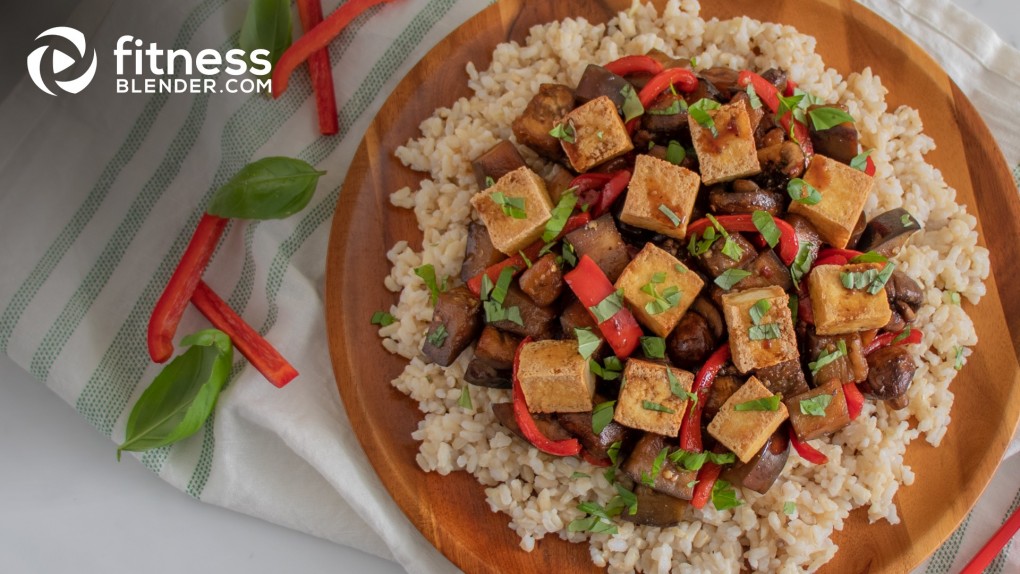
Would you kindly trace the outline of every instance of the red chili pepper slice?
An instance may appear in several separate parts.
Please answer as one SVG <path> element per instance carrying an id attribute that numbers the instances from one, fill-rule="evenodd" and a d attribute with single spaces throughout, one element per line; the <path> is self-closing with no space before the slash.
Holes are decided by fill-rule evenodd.
<path id="1" fill-rule="evenodd" d="M 196 308 L 218 329 L 227 334 L 235 347 L 270 383 L 281 388 L 299 375 L 296 369 L 265 339 L 246 322 L 204 282 L 200 281 L 191 299 Z"/>
<path id="2" fill-rule="evenodd" d="M 708 398 L 708 392 L 712 385 L 720 368 L 732 357 L 728 341 L 713 352 L 699 370 L 693 383 L 691 392 L 696 394 L 697 401 L 688 401 L 686 412 L 682 420 L 680 435 L 680 448 L 692 452 L 702 452 L 701 422 L 704 405 Z"/>
<path id="3" fill-rule="evenodd" d="M 514 277 L 528 266 L 523 257 L 518 253 L 506 259 L 487 268 L 482 272 L 467 281 L 466 286 L 477 296 L 481 296 L 482 277 L 487 275 L 491 281 L 496 282 L 503 269 L 511 266 L 515 268 Z M 581 213 L 570 217 L 557 237 L 557 241 L 568 233 L 586 225 L 590 222 L 592 216 L 588 213 Z M 537 259 L 545 243 L 539 240 L 522 250 L 525 256 L 531 261 Z"/>
<path id="4" fill-rule="evenodd" d="M 526 337 L 518 346 L 515 352 L 513 365 L 512 384 L 513 410 L 516 421 L 523 435 L 533 445 L 541 451 L 556 456 L 571 456 L 578 455 L 581 451 L 581 445 L 577 439 L 569 439 L 557 441 L 552 440 L 545 436 L 537 426 L 527 406 L 526 400 L 518 376 L 520 361 L 520 357 L 523 347 L 531 341 L 531 337 Z"/>
<path id="5" fill-rule="evenodd" d="M 614 74 L 621 76 L 625 76 L 639 73 L 643 73 L 655 75 L 663 71 L 663 66 L 660 62 L 649 56 L 645 55 L 632 55 L 622 57 L 603 66 L 607 70 Z"/>
<path id="6" fill-rule="evenodd" d="M 903 338 L 893 343 L 893 340 L 903 334 L 905 330 L 893 333 L 887 332 L 877 336 L 864 348 L 864 354 L 867 355 L 881 348 L 893 345 L 898 345 L 917 344 L 921 343 L 923 337 L 921 331 L 912 328 L 909 333 Z"/>
<path id="7" fill-rule="evenodd" d="M 851 420 L 856 420 L 862 411 L 865 402 L 865 398 L 857 386 L 855 382 L 848 382 L 842 384 L 849 416 Z"/>
<path id="8" fill-rule="evenodd" d="M 309 72 L 315 95 L 320 131 L 323 135 L 330 135 L 338 133 L 338 118 L 331 65 L 328 50 L 324 47 L 312 53 L 308 60 Z M 297 7 L 302 26 L 306 33 L 310 31 L 323 20 L 321 0 L 297 0 Z"/>
<path id="9" fill-rule="evenodd" d="M 393 0 L 348 0 L 316 26 L 304 34 L 285 51 L 273 67 L 272 80 L 272 93 L 274 98 L 279 98 L 287 88 L 291 74 L 303 62 L 316 52 L 328 46 L 355 18 L 374 5 L 392 1 Z"/>
<path id="10" fill-rule="evenodd" d="M 799 248 L 799 241 L 795 231 L 789 223 L 777 218 L 772 218 L 780 232 L 780 240 L 778 246 L 778 254 L 786 265 L 791 265 L 796 258 Z M 722 215 L 714 217 L 727 232 L 751 232 L 758 233 L 751 214 L 740 214 L 736 215 Z M 691 223 L 687 229 L 687 236 L 697 233 L 701 235 L 712 223 L 709 219 L 704 218 Z"/>
<path id="11" fill-rule="evenodd" d="M 229 220 L 205 213 L 200 220 L 182 257 L 154 309 L 148 323 L 147 342 L 150 357 L 157 363 L 165 362 L 173 353 L 173 339 L 182 316 L 222 235 Z"/>
<path id="12" fill-rule="evenodd" d="M 801 457 L 814 464 L 824 464 L 828 462 L 828 457 L 806 442 L 801 442 L 792 428 L 789 433 L 790 443 Z"/>
<path id="13" fill-rule="evenodd" d="M 711 498 L 711 495 L 714 485 L 721 473 L 722 466 L 707 460 L 703 465 L 696 476 L 697 482 L 694 488 L 691 504 L 695 509 L 702 509 L 708 502 Z"/>
<path id="14" fill-rule="evenodd" d="M 615 288 L 598 265 L 589 256 L 583 255 L 574 269 L 566 274 L 563 278 L 584 306 L 589 308 L 597 305 L 614 292 Z M 643 332 L 633 315 L 627 308 L 623 307 L 611 317 L 599 323 L 599 329 L 612 348 L 615 355 L 621 359 L 627 358 L 637 347 Z"/>

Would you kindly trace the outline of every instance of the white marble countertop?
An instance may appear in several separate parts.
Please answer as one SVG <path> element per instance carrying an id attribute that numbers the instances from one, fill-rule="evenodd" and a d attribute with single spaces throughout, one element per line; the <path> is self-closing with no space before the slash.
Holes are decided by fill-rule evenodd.
<path id="1" fill-rule="evenodd" d="M 404 572 L 400 566 L 361 552 L 196 501 L 160 480 L 129 456 L 117 463 L 113 444 L 90 427 L 71 407 L 8 359 L 0 355 L 0 450 L 7 460 L 0 469 L 0 572 L 146 572 L 152 574 L 189 572 L 201 565 L 200 571 L 242 572 L 254 574 L 349 572 L 380 574 Z M 15 3 L 0 27 L 0 99 L 23 71 L 21 58 L 10 58 L 10 47 L 41 30 L 63 22 L 77 0 L 49 0 L 44 3 Z M 953 0 L 986 22 L 1011 44 L 1020 47 L 1020 3 L 1016 0 Z"/>

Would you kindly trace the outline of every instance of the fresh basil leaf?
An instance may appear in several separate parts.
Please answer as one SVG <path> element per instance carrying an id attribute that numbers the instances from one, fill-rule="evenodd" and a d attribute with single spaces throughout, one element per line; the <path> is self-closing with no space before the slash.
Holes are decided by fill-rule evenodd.
<path id="1" fill-rule="evenodd" d="M 964 346 L 955 346 L 954 349 L 955 356 L 954 365 L 954 369 L 958 371 L 962 369 L 965 363 L 963 353 L 964 355 Z"/>
<path id="2" fill-rule="evenodd" d="M 610 506 L 614 506 L 618 508 L 626 509 L 631 516 L 637 513 L 638 503 L 636 495 L 617 482 L 614 486 L 619 494 L 610 501 Z"/>
<path id="3" fill-rule="evenodd" d="M 799 296 L 796 294 L 790 294 L 788 301 L 788 307 L 790 311 L 791 315 L 791 323 L 796 325 L 798 317 L 799 307 Z"/>
<path id="4" fill-rule="evenodd" d="M 771 309 L 771 304 L 768 300 L 763 298 L 756 301 L 749 311 L 753 324 L 758 325 L 767 312 Z"/>
<path id="5" fill-rule="evenodd" d="M 568 122 L 567 124 L 558 123 L 550 130 L 549 135 L 556 138 L 571 144 L 575 143 L 575 130 L 573 124 Z"/>
<path id="6" fill-rule="evenodd" d="M 731 236 L 725 236 L 723 247 L 721 249 L 721 253 L 734 261 L 740 261 L 743 253 L 742 249 Z"/>
<path id="7" fill-rule="evenodd" d="M 491 292 L 494 288 L 494 284 L 487 274 L 483 274 L 481 281 L 481 287 L 480 298 L 482 301 L 486 301 L 490 299 Z"/>
<path id="8" fill-rule="evenodd" d="M 248 55 L 259 48 L 269 51 L 268 58 L 274 67 L 284 51 L 292 44 L 292 29 L 290 5 L 289 0 L 251 0 L 238 39 L 240 48 Z"/>
<path id="9" fill-rule="evenodd" d="M 593 408 L 592 415 L 592 430 L 595 435 L 599 435 L 612 420 L 614 415 L 615 399 L 601 403 Z"/>
<path id="10" fill-rule="evenodd" d="M 614 441 L 607 450 L 607 455 L 614 466 L 618 463 L 618 456 L 622 445 L 622 441 Z"/>
<path id="11" fill-rule="evenodd" d="M 601 338 L 588 328 L 574 328 L 575 336 L 577 337 L 579 354 L 586 360 L 590 359 L 592 355 L 598 348 L 601 343 Z"/>
<path id="12" fill-rule="evenodd" d="M 748 96 L 753 109 L 759 109 L 763 106 L 759 96 L 757 94 L 753 84 L 752 83 L 748 83 L 746 90 Z"/>
<path id="13" fill-rule="evenodd" d="M 325 172 L 319 171 L 305 161 L 287 157 L 267 157 L 248 164 L 214 194 L 207 209 L 208 214 L 226 218 L 263 220 L 285 218 L 298 212 L 305 208 L 314 194 L 318 180 Z"/>
<path id="14" fill-rule="evenodd" d="M 914 224 L 912 216 L 908 213 L 904 213 L 900 218 L 901 224 L 904 228 L 908 228 L 913 226 Z"/>
<path id="15" fill-rule="evenodd" d="M 734 410 L 742 412 L 749 411 L 769 411 L 773 412 L 777 411 L 781 400 L 781 394 L 776 394 L 771 396 L 747 401 L 734 405 Z"/>
<path id="16" fill-rule="evenodd" d="M 957 305 L 961 305 L 961 298 L 959 292 L 951 290 L 943 292 L 943 300 L 950 304 Z"/>
<path id="17" fill-rule="evenodd" d="M 660 359 L 664 358 L 665 350 L 665 341 L 663 338 L 654 336 L 642 336 L 640 339 L 641 345 L 645 356 L 649 358 L 656 358 Z"/>
<path id="18" fill-rule="evenodd" d="M 681 220 L 673 210 L 664 204 L 660 204 L 658 208 L 670 221 L 674 227 L 678 227 L 681 223 Z"/>
<path id="19" fill-rule="evenodd" d="M 832 399 L 832 395 L 828 394 L 822 394 L 808 399 L 801 399 L 799 402 L 799 407 L 802 414 L 810 416 L 822 417 L 826 415 L 826 409 L 831 403 Z"/>
<path id="20" fill-rule="evenodd" d="M 683 146 L 674 140 L 670 140 L 667 148 L 665 160 L 675 165 L 680 165 L 686 157 L 686 152 Z"/>
<path id="21" fill-rule="evenodd" d="M 458 401 L 458 405 L 462 408 L 468 410 L 473 410 L 472 400 L 470 395 L 468 386 L 464 385 L 461 390 L 461 393 Z"/>
<path id="22" fill-rule="evenodd" d="M 849 166 L 860 171 L 866 171 L 867 167 L 867 160 L 870 155 L 874 152 L 874 149 L 870 149 L 864 151 L 857 155 L 852 159 Z"/>
<path id="23" fill-rule="evenodd" d="M 496 184 L 494 178 L 490 176 L 486 176 L 485 179 L 485 188 L 491 187 Z"/>
<path id="24" fill-rule="evenodd" d="M 817 205 L 822 199 L 821 193 L 813 186 L 800 178 L 792 178 L 787 185 L 787 190 L 790 198 L 805 205 Z"/>
<path id="25" fill-rule="evenodd" d="M 508 320 L 518 325 L 523 327 L 523 319 L 521 315 L 520 308 L 517 306 L 512 306 L 506 309 L 507 316 L 507 320 Z"/>
<path id="26" fill-rule="evenodd" d="M 431 264 L 425 264 L 414 269 L 415 274 L 421 278 L 430 292 L 430 304 L 435 305 L 441 292 L 445 290 L 445 279 L 441 285 L 438 281 L 434 266 Z"/>
<path id="27" fill-rule="evenodd" d="M 729 290 L 743 279 L 751 275 L 751 273 L 745 270 L 737 268 L 732 268 L 727 270 L 719 276 L 715 278 L 714 283 L 724 290 Z"/>
<path id="28" fill-rule="evenodd" d="M 889 279 L 896 268 L 896 264 L 890 260 L 878 274 L 873 282 L 868 286 L 867 291 L 870 295 L 875 295 L 881 291 Z"/>
<path id="29" fill-rule="evenodd" d="M 578 471 L 574 471 L 576 472 L 573 472 L 570 478 L 571 479 L 588 478 L 592 478 L 589 474 Z"/>
<path id="30" fill-rule="evenodd" d="M 694 119 L 702 128 L 707 130 L 711 133 L 713 137 L 718 137 L 718 130 L 712 117 L 706 110 L 710 109 L 714 110 L 720 107 L 718 102 L 703 97 L 702 99 L 689 106 L 688 111 L 690 117 Z"/>
<path id="31" fill-rule="evenodd" d="M 449 334 L 444 323 L 440 323 L 437 327 L 433 329 L 427 334 L 426 339 L 427 342 L 435 347 L 442 347 Z"/>
<path id="32" fill-rule="evenodd" d="M 491 293 L 491 299 L 501 305 L 504 303 L 509 288 L 517 269 L 512 266 L 502 268 Z"/>
<path id="33" fill-rule="evenodd" d="M 888 261 L 886 257 L 874 251 L 870 251 L 854 257 L 850 261 L 850 263 L 884 263 Z"/>
<path id="34" fill-rule="evenodd" d="M 776 339 L 780 338 L 781 334 L 778 323 L 768 323 L 766 324 L 754 325 L 748 328 L 748 333 L 749 339 L 753 341 L 768 340 Z"/>
<path id="35" fill-rule="evenodd" d="M 611 318 L 623 308 L 622 293 L 618 290 L 606 296 L 599 304 L 588 308 L 600 324 Z"/>
<path id="36" fill-rule="evenodd" d="M 810 362 L 808 365 L 812 375 L 816 375 L 823 367 L 846 355 L 845 346 L 845 342 L 844 346 L 832 351 L 823 351 L 818 357 L 816 361 Z"/>
<path id="37" fill-rule="evenodd" d="M 912 331 L 912 327 L 908 324 L 901 332 L 892 339 L 891 344 L 896 344 L 910 336 Z"/>
<path id="38" fill-rule="evenodd" d="M 648 482 L 642 481 L 646 486 L 654 487 L 655 482 L 659 476 L 665 463 L 667 455 L 669 454 L 669 447 L 663 447 L 654 460 L 652 466 Z"/>
<path id="39" fill-rule="evenodd" d="M 616 357 L 608 357 L 603 366 L 593 359 L 589 359 L 589 366 L 593 374 L 607 381 L 619 379 L 622 369 Z M 616 360 L 615 364 L 613 360 Z"/>
<path id="40" fill-rule="evenodd" d="M 784 96 L 780 94 L 777 94 L 779 105 L 776 115 L 779 119 L 787 113 L 793 112 L 799 108 L 802 101 L 804 101 L 806 94 L 802 92 L 800 93 L 795 92 L 793 96 Z"/>
<path id="41" fill-rule="evenodd" d="M 735 490 L 728 481 L 719 479 L 713 485 L 711 496 L 712 502 L 717 510 L 725 510 L 737 507 L 743 504 L 737 497 Z"/>
<path id="42" fill-rule="evenodd" d="M 709 452 L 693 452 L 682 450 L 675 451 L 669 455 L 669 460 L 675 465 L 680 466 L 689 471 L 699 471 L 708 458 Z"/>
<path id="43" fill-rule="evenodd" d="M 878 271 L 875 269 L 867 269 L 863 271 L 841 272 L 840 277 L 841 282 L 844 287 L 849 290 L 862 290 L 870 285 L 878 276 Z"/>
<path id="44" fill-rule="evenodd" d="M 509 217 L 516 219 L 527 219 L 526 206 L 526 200 L 522 197 L 509 197 L 502 193 L 497 191 L 490 194 L 491 200 L 501 207 L 502 212 Z"/>
<path id="45" fill-rule="evenodd" d="M 556 207 L 552 210 L 550 220 L 545 224 L 545 229 L 542 235 L 542 240 L 547 243 L 555 240 L 563 229 L 573 210 L 577 202 L 577 196 L 573 193 L 568 191 L 562 195 Z"/>
<path id="46" fill-rule="evenodd" d="M 183 338 L 180 345 L 191 347 L 167 364 L 135 403 L 127 421 L 124 441 L 117 449 L 118 461 L 122 451 L 145 451 L 175 443 L 196 433 L 212 413 L 219 395 L 229 376 L 232 366 L 233 348 L 229 337 L 221 331 L 208 329 Z"/>
<path id="47" fill-rule="evenodd" d="M 666 371 L 667 377 L 671 392 L 673 395 L 684 400 L 690 400 L 695 403 L 697 399 L 697 395 L 686 390 L 681 384 L 673 372 L 673 368 L 667 367 Z"/>
<path id="48" fill-rule="evenodd" d="M 394 323 L 396 319 L 393 315 L 387 312 L 381 311 L 376 311 L 371 318 L 371 324 L 377 325 L 385 327 Z"/>
<path id="49" fill-rule="evenodd" d="M 576 266 L 577 262 L 577 258 L 574 249 L 572 245 L 566 242 L 564 242 L 561 252 L 563 258 L 566 263 L 572 267 Z"/>
<path id="50" fill-rule="evenodd" d="M 779 243 L 781 237 L 781 233 L 771 214 L 765 211 L 757 210 L 752 213 L 752 221 L 758 231 L 759 231 L 770 247 L 776 247 Z"/>
<path id="51" fill-rule="evenodd" d="M 792 279 L 795 284 L 799 284 L 801 280 L 805 277 L 810 270 L 814 261 L 816 254 L 812 257 L 812 251 L 816 246 L 811 242 L 804 242 L 799 245 L 798 252 L 793 263 L 791 264 L 790 268 Z"/>
<path id="52" fill-rule="evenodd" d="M 623 113 L 625 123 L 635 118 L 640 117 L 644 112 L 644 108 L 633 87 L 630 83 L 626 83 L 620 90 L 620 94 L 625 98 L 621 109 Z"/>
<path id="53" fill-rule="evenodd" d="M 784 502 L 783 509 L 784 514 L 788 515 L 792 515 L 796 512 L 797 508 L 796 504 L 792 501 Z"/>
<path id="54" fill-rule="evenodd" d="M 807 112 L 810 118 L 816 131 L 826 130 L 846 122 L 854 123 L 854 119 L 850 114 L 838 108 L 832 107 L 818 107 Z"/>
<path id="55" fill-rule="evenodd" d="M 644 400 L 642 403 L 642 407 L 646 410 L 654 411 L 669 414 L 675 414 L 674 410 L 661 404 L 652 401 Z"/>

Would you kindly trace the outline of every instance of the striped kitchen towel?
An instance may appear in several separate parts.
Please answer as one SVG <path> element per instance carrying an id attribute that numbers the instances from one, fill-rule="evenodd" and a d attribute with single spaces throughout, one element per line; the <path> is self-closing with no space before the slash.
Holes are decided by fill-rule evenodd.
<path id="1" fill-rule="evenodd" d="M 122 0 L 85 0 L 67 25 L 84 32 L 90 46 L 104 47 L 92 86 L 75 97 L 49 97 L 26 77 L 0 106 L 0 182 L 0 244 L 4 258 L 0 282 L 0 349 L 69 403 L 101 433 L 120 443 L 130 406 L 160 369 L 149 361 L 144 339 L 149 313 L 172 272 L 211 193 L 251 160 L 272 155 L 298 156 L 326 172 L 308 209 L 286 220 L 232 224 L 204 279 L 300 369 L 301 380 L 281 390 L 270 386 L 240 358 L 211 421 L 192 439 L 141 455 L 142 462 L 161 478 L 195 497 L 398 561 L 414 573 L 456 571 L 413 527 L 380 486 L 351 429 L 334 384 L 325 337 L 323 276 L 330 221 L 346 171 L 365 128 L 403 74 L 439 40 L 490 2 L 486 0 L 407 0 L 375 8 L 357 19 L 330 47 L 337 92 L 340 134 L 329 138 L 318 135 L 311 89 L 306 74 L 296 74 L 286 95 L 275 101 L 259 93 L 118 94 L 109 48 L 125 33 L 173 49 L 225 51 L 235 46 L 248 0 L 185 0 L 147 4 Z M 1004 46 L 991 31 L 944 0 L 865 0 L 867 4 L 930 49 L 983 111 L 1009 160 L 1020 161 L 1020 145 L 1006 102 L 1020 100 L 1020 54 Z M 956 533 L 918 572 L 956 572 L 1019 501 L 1020 458 L 1017 440 L 985 496 Z M 1020 572 L 1020 551 L 1001 555 L 991 572 Z M 207 324 L 189 309 L 178 333 L 190 333 Z M 339 2 L 326 0 L 327 12 Z"/>

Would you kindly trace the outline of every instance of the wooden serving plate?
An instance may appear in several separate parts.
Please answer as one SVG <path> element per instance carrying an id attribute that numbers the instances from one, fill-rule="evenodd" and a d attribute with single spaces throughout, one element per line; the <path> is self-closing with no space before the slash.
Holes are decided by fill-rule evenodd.
<path id="1" fill-rule="evenodd" d="M 534 2 L 504 0 L 484 10 L 437 45 L 399 84 L 367 131 L 350 168 L 333 223 L 326 278 L 329 343 L 338 387 L 352 424 L 381 481 L 411 521 L 444 555 L 466 572 L 594 572 L 586 544 L 571 544 L 549 535 L 530 554 L 522 551 L 505 515 L 490 512 L 480 485 L 468 474 L 460 471 L 445 477 L 421 471 L 415 461 L 418 444 L 410 438 L 421 416 L 414 402 L 389 385 L 404 367 L 404 360 L 385 352 L 368 323 L 373 310 L 389 308 L 395 297 L 381 286 L 389 266 L 384 254 L 400 238 L 421 243 L 412 212 L 390 206 L 388 194 L 406 185 L 415 186 L 422 176 L 403 167 L 393 154 L 395 148 L 417 134 L 417 125 L 437 108 L 469 95 L 464 68 L 471 59 L 480 70 L 488 67 L 495 44 L 508 40 L 524 41 L 530 26 L 574 15 L 599 23 L 630 4 L 630 0 Z M 1020 268 L 1020 200 L 1006 164 L 983 121 L 961 91 L 926 53 L 887 22 L 854 2 L 835 0 L 731 0 L 703 3 L 703 18 L 743 16 L 790 24 L 818 38 L 818 49 L 827 64 L 846 74 L 869 66 L 884 79 L 890 110 L 903 103 L 919 109 L 926 131 L 938 145 L 928 157 L 980 222 L 981 240 L 991 251 L 992 271 L 980 309 L 969 308 L 981 342 L 952 387 L 956 394 L 950 429 L 941 447 L 935 450 L 919 439 L 909 446 L 906 459 L 916 473 L 915 484 L 900 490 L 897 499 L 901 524 L 868 524 L 864 509 L 855 510 L 835 538 L 841 549 L 825 572 L 907 572 L 934 551 L 956 528 L 990 480 L 1015 429 L 1020 411 Z"/>

